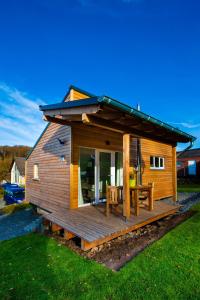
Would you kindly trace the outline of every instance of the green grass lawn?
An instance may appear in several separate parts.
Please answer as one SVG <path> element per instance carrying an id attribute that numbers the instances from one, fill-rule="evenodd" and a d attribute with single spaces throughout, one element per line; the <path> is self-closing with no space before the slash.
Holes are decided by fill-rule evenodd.
<path id="1" fill-rule="evenodd" d="M 113 272 L 105 267 L 92 261 L 83 258 L 74 253 L 64 246 L 59 245 L 56 241 L 47 237 L 36 234 L 31 234 L 23 237 L 0 243 L 0 299 L 68 299 L 90 299 L 94 300 L 101 299 L 194 299 L 200 299 L 200 204 L 196 208 L 197 212 L 194 216 L 178 226 L 135 258 L 118 272 Z"/>
<path id="2" fill-rule="evenodd" d="M 200 184 L 180 184 L 182 185 L 178 185 L 177 190 L 178 188 L 178 192 L 200 192 Z"/>

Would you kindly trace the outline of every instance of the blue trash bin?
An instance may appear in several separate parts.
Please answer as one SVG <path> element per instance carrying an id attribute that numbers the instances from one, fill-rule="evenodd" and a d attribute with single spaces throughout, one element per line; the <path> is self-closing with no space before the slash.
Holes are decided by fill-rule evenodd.
<path id="1" fill-rule="evenodd" d="M 25 189 L 21 187 L 20 187 L 16 184 L 7 184 L 3 187 L 4 191 L 4 201 L 5 201 L 7 205 L 16 203 L 20 203 L 24 200 L 25 196 Z"/>

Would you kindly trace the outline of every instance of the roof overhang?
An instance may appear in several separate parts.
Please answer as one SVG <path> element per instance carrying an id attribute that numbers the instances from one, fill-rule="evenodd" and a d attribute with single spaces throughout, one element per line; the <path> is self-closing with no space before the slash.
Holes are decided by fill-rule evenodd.
<path id="1" fill-rule="evenodd" d="M 194 142 L 196 138 L 178 129 L 156 119 L 124 104 L 118 101 L 105 96 L 101 97 L 93 97 L 85 99 L 54 104 L 50 105 L 40 106 L 40 110 L 43 111 L 44 117 L 46 121 L 58 123 L 64 125 L 74 126 L 78 124 L 83 124 L 91 126 L 95 126 L 114 131 L 122 133 L 128 133 L 135 137 L 145 138 L 170 144 Z"/>

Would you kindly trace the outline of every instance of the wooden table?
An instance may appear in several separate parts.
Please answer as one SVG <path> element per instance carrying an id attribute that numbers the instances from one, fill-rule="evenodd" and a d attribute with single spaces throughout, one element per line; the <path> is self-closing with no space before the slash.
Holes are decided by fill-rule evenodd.
<path id="1" fill-rule="evenodd" d="M 153 187 L 150 185 L 137 185 L 134 187 L 130 187 L 131 199 L 131 201 L 134 207 L 135 211 L 135 215 L 138 216 L 139 214 L 139 196 L 140 192 L 145 192 L 147 193 L 148 203 L 148 207 L 149 211 L 153 210 Z M 123 186 L 119 186 L 120 190 L 123 191 Z"/>

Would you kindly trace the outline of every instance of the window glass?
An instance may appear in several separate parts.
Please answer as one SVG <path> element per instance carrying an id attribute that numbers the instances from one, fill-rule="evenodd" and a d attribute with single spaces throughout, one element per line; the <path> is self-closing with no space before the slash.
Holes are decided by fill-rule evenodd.
<path id="1" fill-rule="evenodd" d="M 155 167 L 158 168 L 159 168 L 159 157 L 155 157 Z"/>
<path id="2" fill-rule="evenodd" d="M 153 169 L 164 169 L 164 159 L 163 157 L 155 156 L 150 156 L 150 168 Z"/>
<path id="3" fill-rule="evenodd" d="M 152 156 L 150 156 L 150 167 L 154 167 L 154 157 Z"/>
<path id="4" fill-rule="evenodd" d="M 160 158 L 160 168 L 163 168 L 164 166 L 163 162 L 163 158 Z"/>
<path id="5" fill-rule="evenodd" d="M 39 179 L 39 168 L 38 164 L 34 164 L 34 172 L 33 170 L 34 174 L 34 179 Z"/>
<path id="6" fill-rule="evenodd" d="M 84 148 L 80 148 L 79 172 L 79 205 L 82 205 L 88 203 L 92 203 L 95 199 L 95 149 Z"/>
<path id="7" fill-rule="evenodd" d="M 123 156 L 121 152 L 116 152 L 115 155 L 115 185 L 118 186 L 122 186 L 123 184 Z"/>

